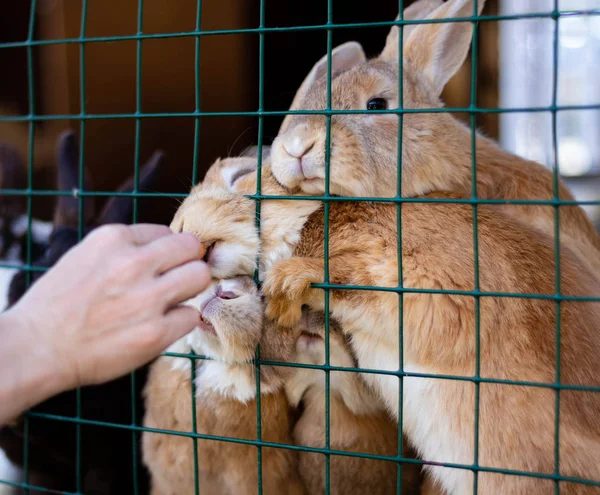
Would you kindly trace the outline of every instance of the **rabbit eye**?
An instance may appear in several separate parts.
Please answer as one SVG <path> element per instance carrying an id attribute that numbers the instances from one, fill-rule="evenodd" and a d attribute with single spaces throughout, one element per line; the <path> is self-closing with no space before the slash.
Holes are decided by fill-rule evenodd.
<path id="1" fill-rule="evenodd" d="M 368 101 L 366 106 L 367 110 L 386 110 L 388 107 L 387 102 L 385 99 L 381 98 L 374 98 Z"/>

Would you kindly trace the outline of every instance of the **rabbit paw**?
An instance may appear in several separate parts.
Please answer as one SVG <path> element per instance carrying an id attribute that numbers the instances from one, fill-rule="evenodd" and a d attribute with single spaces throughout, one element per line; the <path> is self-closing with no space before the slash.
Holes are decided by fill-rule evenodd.
<path id="1" fill-rule="evenodd" d="M 280 326 L 292 327 L 300 321 L 302 313 L 302 306 L 310 304 L 316 289 L 310 287 L 312 283 L 322 283 L 324 270 L 323 260 L 310 259 L 298 257 L 280 261 L 274 264 L 267 274 L 263 286 L 263 292 L 267 297 L 266 316 L 278 322 Z"/>

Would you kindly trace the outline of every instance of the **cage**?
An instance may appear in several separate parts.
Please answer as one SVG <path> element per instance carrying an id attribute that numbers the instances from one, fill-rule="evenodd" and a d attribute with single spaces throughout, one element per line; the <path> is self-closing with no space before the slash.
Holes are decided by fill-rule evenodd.
<path id="1" fill-rule="evenodd" d="M 262 458 L 268 449 L 320 455 L 324 471 L 324 493 L 330 493 L 336 457 L 389 461 L 396 466 L 395 493 L 404 493 L 402 474 L 412 466 L 435 466 L 472 474 L 472 493 L 481 493 L 480 476 L 493 475 L 546 480 L 557 494 L 568 484 L 600 490 L 600 479 L 562 475 L 559 451 L 561 396 L 576 391 L 599 394 L 600 384 L 585 386 L 561 382 L 561 309 L 573 302 L 598 304 L 600 294 L 571 295 L 561 292 L 560 215 L 566 208 L 581 205 L 598 226 L 600 222 L 599 153 L 596 135 L 600 126 L 600 101 L 594 78 L 597 68 L 600 3 L 593 0 L 487 0 L 485 10 L 478 15 L 478 0 L 473 1 L 473 15 L 441 21 L 470 23 L 473 35 L 469 58 L 443 91 L 444 108 L 404 108 L 401 95 L 397 108 L 380 111 L 396 117 L 400 127 L 408 115 L 450 113 L 470 128 L 471 191 L 467 200 L 429 200 L 441 206 L 455 204 L 471 206 L 474 268 L 473 290 L 448 293 L 473 299 L 476 362 L 471 376 L 442 375 L 404 366 L 403 344 L 399 346 L 398 367 L 394 371 L 331 365 L 329 310 L 334 290 L 384 291 L 398 296 L 400 342 L 405 334 L 402 310 L 406 295 L 445 292 L 405 287 L 402 281 L 402 247 L 398 248 L 400 270 L 398 287 L 335 284 L 328 275 L 330 208 L 349 199 L 330 193 L 331 120 L 340 115 L 362 114 L 332 107 L 332 50 L 345 41 L 360 40 L 368 56 L 377 55 L 391 26 L 399 26 L 399 47 L 403 47 L 405 28 L 438 21 L 393 19 L 413 2 L 404 0 L 370 2 L 315 0 L 299 3 L 229 0 L 222 2 L 183 0 L 167 5 L 156 0 L 132 2 L 73 0 L 33 0 L 0 6 L 0 64 L 7 69 L 0 81 L 0 138 L 15 148 L 26 165 L 26 180 L 16 187 L 0 183 L 0 196 L 21 201 L 19 249 L 5 250 L 0 270 L 5 289 L 15 273 L 24 272 L 29 282 L 46 269 L 35 264 L 52 228 L 53 205 L 59 198 L 75 196 L 79 205 L 78 236 L 86 234 L 84 206 L 90 198 L 100 203 L 113 196 L 133 199 L 129 221 L 169 223 L 177 207 L 218 156 L 235 156 L 249 145 L 258 144 L 258 176 L 264 163 L 261 149 L 276 137 L 283 116 L 317 113 L 327 120 L 325 194 L 307 198 L 324 204 L 325 278 L 314 286 L 324 292 L 325 362 L 317 366 L 262 360 L 259 348 L 254 363 L 258 377 L 263 366 L 296 367 L 323 371 L 326 433 L 323 447 L 284 444 L 263 438 L 260 380 L 256 380 L 255 434 L 251 439 L 213 435 L 198 430 L 196 419 L 197 363 L 211 359 L 197 353 L 164 352 L 162 356 L 189 361 L 191 429 L 183 430 L 144 427 L 142 391 L 147 373 L 141 369 L 103 391 L 105 404 L 115 397 L 129 398 L 113 417 L 94 404 L 86 387 L 69 393 L 67 403 L 32 409 L 24 415 L 17 435 L 6 437 L 22 458 L 17 467 L 0 455 L 0 493 L 148 493 L 150 480 L 142 461 L 140 442 L 143 433 L 187 438 L 192 446 L 194 493 L 202 493 L 197 458 L 204 442 L 222 442 L 256 449 L 256 494 L 264 491 Z M 330 385 L 334 374 L 380 374 L 398 379 L 399 431 L 404 425 L 402 395 L 406 380 L 452 380 L 472 386 L 474 395 L 473 460 L 458 463 L 403 456 L 403 434 L 396 435 L 396 456 L 332 449 L 329 428 L 331 422 Z M 553 197 L 545 200 L 515 199 L 511 204 L 553 207 L 555 219 L 553 293 L 544 295 L 483 290 L 480 283 L 478 207 L 511 203 L 500 199 L 482 199 L 477 192 L 477 132 L 478 128 L 517 155 L 540 162 L 553 172 Z M 491 296 L 550 302 L 557 315 L 552 344 L 558 350 L 552 383 L 538 383 L 527 379 L 484 376 L 480 362 L 480 309 Z M 481 439 L 479 429 L 481 387 L 488 385 L 522 387 L 551 392 L 555 411 L 551 473 L 487 464 L 479 458 Z M 78 133 L 79 181 L 75 190 L 62 190 L 54 184 L 55 147 L 45 145 L 66 128 Z M 313 63 L 327 53 L 326 108 L 314 111 L 287 111 L 291 99 Z M 158 185 L 148 191 L 140 189 L 141 167 L 157 146 L 165 151 L 170 170 L 160 167 Z M 107 466 L 90 452 L 101 436 L 121 466 L 118 489 L 107 481 Z M 365 195 L 359 201 L 394 205 L 399 219 L 403 208 L 420 201 L 402 195 L 403 173 L 398 173 L 394 196 Z M 247 196 L 256 202 L 257 227 L 261 219 L 261 203 L 279 199 L 264 193 L 259 180 L 256 192 Z M 576 200 L 565 200 L 559 196 L 559 181 L 564 179 L 574 192 Z M 35 441 L 48 431 L 54 431 L 55 451 Z M 133 175 L 132 190 L 117 191 L 118 184 Z M 403 135 L 398 132 L 397 161 L 402 164 Z M 403 95 L 403 77 L 399 78 L 398 94 Z M 55 475 L 36 478 L 37 470 Z M 398 220 L 398 236 L 404 230 Z"/>

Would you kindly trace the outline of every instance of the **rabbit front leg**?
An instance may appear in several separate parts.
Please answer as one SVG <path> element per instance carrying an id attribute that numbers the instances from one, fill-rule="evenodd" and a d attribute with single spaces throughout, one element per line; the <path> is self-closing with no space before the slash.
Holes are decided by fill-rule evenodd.
<path id="1" fill-rule="evenodd" d="M 278 322 L 280 326 L 288 327 L 296 325 L 300 321 L 303 305 L 318 311 L 325 311 L 325 296 L 322 289 L 315 288 L 311 285 L 324 283 L 325 266 L 323 258 L 305 257 L 293 257 L 275 263 L 267 273 L 263 285 L 263 292 L 267 297 L 266 316 Z M 396 297 L 395 294 L 370 291 L 332 289 L 329 310 L 332 316 L 340 321 L 345 327 L 348 322 L 352 326 L 355 321 L 361 320 L 375 307 L 374 303 L 384 297 Z M 363 276 L 360 270 L 355 270 L 349 267 L 356 266 L 356 254 L 345 252 L 341 254 L 332 256 L 329 261 L 329 281 L 336 285 L 372 285 L 368 276 Z M 377 319 L 376 313 L 370 317 Z"/>
<path id="2" fill-rule="evenodd" d="M 324 279 L 324 259 L 315 258 L 294 257 L 276 262 L 267 273 L 263 285 L 263 293 L 268 297 L 265 315 L 269 318 L 277 321 L 281 326 L 292 327 L 300 321 L 303 305 L 307 305 L 319 310 L 323 309 L 323 301 L 322 291 L 311 287 L 311 284 L 322 283 Z"/>

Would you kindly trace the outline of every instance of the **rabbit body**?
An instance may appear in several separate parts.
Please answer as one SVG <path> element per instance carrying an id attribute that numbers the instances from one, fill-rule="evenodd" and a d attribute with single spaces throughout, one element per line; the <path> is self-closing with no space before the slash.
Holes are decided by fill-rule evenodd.
<path id="1" fill-rule="evenodd" d="M 198 361 L 195 384 L 195 395 L 192 399 L 191 366 L 187 358 L 160 357 L 151 367 L 146 388 L 146 416 L 143 423 L 146 427 L 188 432 L 193 432 L 192 400 L 196 402 L 196 429 L 198 433 L 250 440 L 257 439 L 256 369 L 251 362 L 257 344 L 261 342 L 261 357 L 268 359 L 286 359 L 293 350 L 292 332 L 278 331 L 268 325 L 262 330 L 263 305 L 251 279 L 245 277 L 221 281 L 188 303 L 202 310 L 202 321 L 197 329 L 171 347 L 170 351 L 189 353 L 191 349 L 215 360 Z M 258 494 L 258 453 L 255 445 L 203 439 L 197 439 L 199 489 L 201 493 L 218 494 Z M 190 494 L 195 490 L 193 440 L 184 436 L 143 432 L 143 458 L 151 473 L 153 495 Z M 263 441 L 291 444 L 291 428 L 288 406 L 280 373 L 265 365 L 261 370 L 260 405 Z M 302 494 L 303 490 L 297 471 L 296 454 L 287 449 L 261 448 L 262 482 L 263 492 L 267 494 Z"/>
<path id="2" fill-rule="evenodd" d="M 341 371 L 330 371 L 329 435 L 331 449 L 368 454 L 396 456 L 399 442 L 397 425 L 386 412 L 381 402 L 366 385 L 358 373 Z M 286 382 L 286 391 L 291 405 L 296 407 L 301 404 L 301 414 L 293 428 L 293 442 L 298 445 L 321 448 L 326 448 L 326 401 L 325 372 L 318 370 L 303 368 L 292 368 Z M 384 495 L 397 493 L 397 463 L 356 457 L 331 455 L 330 460 L 330 493 L 347 495 L 368 493 Z M 294 362 L 315 365 L 325 365 L 324 323 L 322 315 L 306 312 L 299 327 L 301 334 L 297 341 Z M 300 452 L 299 457 L 299 471 L 308 493 L 315 494 L 325 493 L 325 457 L 320 453 Z M 353 368 L 356 364 L 348 344 L 332 320 L 329 336 L 330 365 Z M 419 494 L 420 465 L 404 464 L 402 471 L 402 494 Z M 405 442 L 403 456 L 415 457 Z"/>
<path id="3" fill-rule="evenodd" d="M 481 382 L 479 400 L 479 465 L 552 474 L 554 468 L 555 392 L 551 389 Z M 480 298 L 480 376 L 495 379 L 551 383 L 555 382 L 555 301 L 492 296 Z M 470 205 L 413 203 L 402 207 L 402 286 L 409 289 L 474 291 L 473 214 Z M 404 371 L 470 377 L 476 373 L 475 299 L 468 295 L 409 292 L 403 298 L 403 328 Z M 409 440 L 425 460 L 469 465 L 474 461 L 475 385 L 468 381 L 407 377 L 403 381 L 403 426 Z M 393 205 L 337 203 L 330 205 L 329 281 L 338 284 L 395 288 L 398 284 L 396 209 Z M 486 207 L 479 207 L 479 267 L 480 291 L 550 295 L 555 291 L 553 241 L 541 233 L 527 230 L 512 218 Z M 354 290 L 332 290 L 329 310 L 349 336 L 360 368 L 394 371 L 399 368 L 399 318 L 398 295 L 393 292 Z M 323 311 L 323 292 L 309 286 L 324 281 L 323 248 L 323 211 L 315 213 L 305 227 L 294 258 L 277 262 L 267 275 L 263 288 L 270 299 L 266 313 L 284 325 L 297 324 L 303 305 Z M 560 474 L 600 480 L 599 398 L 594 392 L 562 391 L 560 405 Z M 582 386 L 598 386 L 600 373 L 595 364 L 600 356 L 600 339 L 596 328 L 600 315 L 600 303 L 570 301 L 561 303 L 561 383 Z M 480 493 L 546 493 L 553 488 L 553 481 L 481 472 L 479 476 Z M 561 293 L 568 296 L 600 294 L 598 282 L 587 273 L 576 256 L 563 247 L 561 262 Z M 473 477 L 469 470 L 429 467 L 430 471 L 448 493 L 464 493 L 472 489 Z M 398 416 L 398 380 L 395 376 L 363 374 L 394 416 Z M 562 493 L 596 493 L 597 488 L 561 482 Z M 460 199 L 458 195 L 439 193 L 425 198 Z"/>

